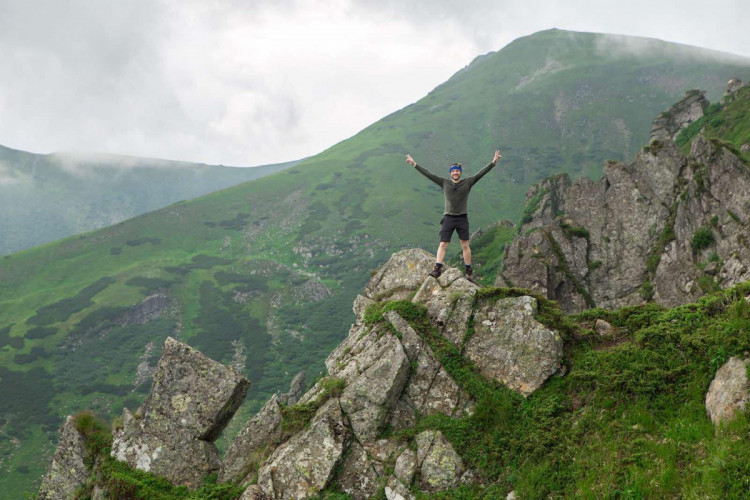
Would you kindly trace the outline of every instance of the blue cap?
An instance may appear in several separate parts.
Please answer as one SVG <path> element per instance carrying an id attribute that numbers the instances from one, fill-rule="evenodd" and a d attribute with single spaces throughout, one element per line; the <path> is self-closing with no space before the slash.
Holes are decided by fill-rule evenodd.
<path id="1" fill-rule="evenodd" d="M 449 169 L 449 173 L 452 173 L 453 170 L 460 170 L 458 171 L 462 172 L 462 166 L 458 164 L 452 164 Z"/>

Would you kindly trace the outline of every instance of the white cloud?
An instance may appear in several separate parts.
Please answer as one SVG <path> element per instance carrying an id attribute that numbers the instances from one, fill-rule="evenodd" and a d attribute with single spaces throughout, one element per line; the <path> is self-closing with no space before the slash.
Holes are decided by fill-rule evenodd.
<path id="1" fill-rule="evenodd" d="M 237 165 L 250 165 L 295 159 L 317 153 L 422 96 L 480 54 L 497 49 L 520 36 L 551 27 L 647 36 L 750 55 L 750 41 L 740 16 L 730 14 L 744 10 L 740 0 L 718 0 L 709 11 L 695 0 L 660 2 L 640 0 L 620 2 L 517 0 L 478 0 L 474 2 L 370 0 L 263 0 L 248 2 L 238 0 L 84 1 L 3 0 L 0 35 L 0 144 L 37 152 L 72 149 Z"/>

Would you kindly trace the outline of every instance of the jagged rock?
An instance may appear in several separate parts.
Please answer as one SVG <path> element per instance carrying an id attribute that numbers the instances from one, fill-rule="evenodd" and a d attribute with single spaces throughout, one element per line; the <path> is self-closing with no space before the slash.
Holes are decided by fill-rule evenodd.
<path id="1" fill-rule="evenodd" d="M 378 300 L 393 300 L 406 299 L 421 286 L 423 281 L 435 264 L 435 256 L 421 249 L 407 249 L 394 254 L 378 272 L 374 275 L 366 286 L 363 293 L 367 298 Z"/>
<path id="2" fill-rule="evenodd" d="M 468 395 L 458 387 L 435 357 L 433 352 L 408 324 L 405 320 L 394 311 L 389 311 L 386 316 L 389 321 L 401 335 L 401 341 L 408 358 L 413 367 L 408 383 L 394 409 L 391 424 L 396 431 L 412 426 L 415 421 L 415 413 L 426 415 L 438 413 L 454 416 L 462 416 L 470 414 L 473 405 Z"/>
<path id="3" fill-rule="evenodd" d="M 723 96 L 720 102 L 723 105 L 727 103 L 730 99 L 733 94 L 738 90 L 744 86 L 741 80 L 737 78 L 731 78 L 728 82 Z"/>
<path id="4" fill-rule="evenodd" d="M 690 155 L 686 158 L 670 138 L 655 140 L 629 164 L 606 162 L 601 180 L 579 179 L 572 183 L 565 175 L 550 178 L 529 189 L 524 221 L 520 233 L 506 249 L 504 266 L 495 283 L 499 286 L 512 285 L 530 289 L 558 302 L 564 311 L 572 313 L 591 307 L 616 308 L 641 304 L 650 300 L 669 307 L 697 300 L 704 293 L 698 284 L 704 275 L 702 267 L 714 253 L 724 265 L 716 270 L 716 282 L 724 289 L 750 278 L 750 233 L 744 224 L 750 219 L 750 174 L 741 159 L 721 143 L 699 134 L 693 141 Z M 692 238 L 700 228 L 709 228 L 716 241 L 698 253 L 692 247 Z M 695 94 L 680 105 L 692 102 L 700 108 L 701 95 Z M 748 98 L 740 91 L 737 98 Z"/>
<path id="5" fill-rule="evenodd" d="M 76 491 L 89 480 L 91 470 L 85 463 L 91 457 L 85 446 L 84 438 L 76 428 L 73 416 L 68 416 L 60 431 L 60 435 L 57 447 L 48 470 L 42 479 L 38 498 L 53 500 L 73 498 Z"/>
<path id="6" fill-rule="evenodd" d="M 362 500 L 370 498 L 374 496 L 378 489 L 379 485 L 378 481 L 379 475 L 369 458 L 365 450 L 358 442 L 354 441 L 349 448 L 340 474 L 337 481 L 339 488 L 346 493 L 350 495 L 353 500 Z"/>
<path id="7" fill-rule="evenodd" d="M 412 495 L 407 487 L 397 479 L 395 477 L 391 477 L 385 487 L 384 492 L 386 496 L 387 500 L 413 500 L 415 497 Z"/>
<path id="8" fill-rule="evenodd" d="M 138 304 L 130 308 L 125 312 L 120 321 L 122 325 L 139 324 L 144 324 L 161 317 L 168 313 L 174 302 L 169 295 L 162 293 L 156 293 L 146 298 Z"/>
<path id="9" fill-rule="evenodd" d="M 333 476 L 336 467 L 340 462 L 350 440 L 350 431 L 346 424 L 337 399 L 333 398 L 325 403 L 317 412 L 306 429 L 292 437 L 285 443 L 276 449 L 259 471 L 258 485 L 265 494 L 275 499 L 304 498 L 325 488 Z"/>
<path id="10" fill-rule="evenodd" d="M 239 500 L 272 500 L 272 497 L 263 492 L 263 490 L 256 484 L 252 484 L 254 485 L 249 485 L 243 493 Z"/>
<path id="11" fill-rule="evenodd" d="M 368 306 L 374 303 L 375 301 L 362 295 L 357 295 L 354 301 L 353 306 L 353 310 L 357 324 L 364 324 L 364 315 L 366 310 Z"/>
<path id="12" fill-rule="evenodd" d="M 594 328 L 597 334 L 601 336 L 609 336 L 613 335 L 615 331 L 613 326 L 609 323 L 601 319 L 597 319 L 595 323 Z"/>
<path id="13" fill-rule="evenodd" d="M 157 413 L 169 420 L 178 423 L 180 427 L 191 432 L 195 438 L 210 441 L 215 440 L 227 424 L 243 400 L 249 386 L 249 381 L 229 367 L 212 360 L 186 344 L 177 341 L 170 337 L 164 343 L 163 353 L 154 376 L 154 383 L 151 393 L 140 408 L 146 421 L 152 413 Z"/>
<path id="14" fill-rule="evenodd" d="M 370 459 L 378 475 L 383 476 L 385 465 L 392 462 L 394 458 L 398 456 L 406 447 L 407 443 L 403 441 L 392 438 L 390 439 L 382 439 L 372 442 L 367 442 L 362 444 Z"/>
<path id="15" fill-rule="evenodd" d="M 558 333 L 547 328 L 533 318 L 537 311 L 537 300 L 528 296 L 483 301 L 475 315 L 475 332 L 466 343 L 465 356 L 474 362 L 485 377 L 497 380 L 513 390 L 527 396 L 543 384 L 545 380 L 559 370 L 563 353 L 562 340 Z"/>
<path id="16" fill-rule="evenodd" d="M 714 379 L 710 384 L 705 403 L 708 414 L 715 425 L 733 419 L 737 411 L 743 411 L 750 399 L 750 382 L 747 375 L 747 368 L 750 363 L 750 359 L 743 360 L 737 357 L 732 357 L 718 370 Z"/>
<path id="17" fill-rule="evenodd" d="M 415 441 L 417 445 L 417 460 L 419 472 L 419 486 L 422 491 L 433 492 L 445 490 L 459 485 L 464 474 L 467 470 L 462 460 L 442 433 L 438 431 L 425 431 L 416 436 Z"/>
<path id="18" fill-rule="evenodd" d="M 681 130 L 688 125 L 703 116 L 706 109 L 709 103 L 704 95 L 705 91 L 693 90 L 686 92 L 686 97 L 674 105 L 667 111 L 660 114 L 654 121 L 652 125 L 651 136 L 652 139 L 670 139 L 674 140 Z"/>
<path id="19" fill-rule="evenodd" d="M 111 455 L 139 469 L 153 472 L 168 479 L 174 483 L 194 488 L 200 485 L 203 476 L 208 473 L 218 471 L 220 463 L 218 452 L 213 442 L 224 428 L 242 401 L 250 383 L 230 368 L 208 358 L 191 347 L 169 337 L 165 342 L 150 395 L 133 415 L 124 409 L 122 428 L 114 433 Z"/>
<path id="20" fill-rule="evenodd" d="M 394 471 L 394 476 L 406 485 L 411 485 L 417 468 L 417 457 L 415 452 L 410 449 L 406 449 L 399 456 L 396 461 Z"/>
<path id="21" fill-rule="evenodd" d="M 286 405 L 293 405 L 297 403 L 304 392 L 305 382 L 305 372 L 299 372 L 294 378 L 290 384 L 290 389 L 288 393 L 282 394 L 279 395 L 279 403 Z"/>
<path id="22" fill-rule="evenodd" d="M 741 145 L 740 150 L 742 153 L 746 153 L 750 152 L 750 143 L 745 143 Z"/>
<path id="23" fill-rule="evenodd" d="M 452 341 L 455 345 L 460 345 L 466 332 L 466 323 L 471 313 L 475 293 L 480 287 L 466 280 L 458 270 L 453 268 L 447 268 L 438 279 L 428 276 L 423 282 L 412 301 L 423 305 L 427 308 L 430 319 L 436 326 L 440 334 Z"/>
<path id="24" fill-rule="evenodd" d="M 91 493 L 91 500 L 106 500 L 110 498 L 109 494 L 105 488 L 97 484 L 94 487 Z"/>
<path id="25" fill-rule="evenodd" d="M 272 445 L 278 440 L 281 434 L 281 424 L 282 418 L 281 409 L 278 399 L 274 394 L 254 418 L 250 419 L 226 451 L 218 479 L 222 482 L 236 482 L 243 479 L 248 473 L 250 469 L 257 465 L 266 455 L 270 454 Z"/>
<path id="26" fill-rule="evenodd" d="M 510 491 L 506 497 L 506 500 L 516 500 L 517 498 L 515 491 L 511 491 L 511 493 Z"/>
<path id="27" fill-rule="evenodd" d="M 353 325 L 347 338 L 329 354 L 325 362 L 329 375 L 343 379 L 349 384 L 374 363 L 386 356 L 388 351 L 396 349 L 387 326 L 383 323 L 377 323 L 373 325 Z"/>
<path id="28" fill-rule="evenodd" d="M 350 420 L 353 429 L 360 441 L 367 441 L 374 438 L 385 427 L 391 409 L 395 404 L 405 385 L 409 375 L 410 364 L 401 344 L 396 336 L 389 334 L 384 336 L 383 348 L 378 350 L 382 354 L 348 386 L 341 395 L 341 407 L 346 413 Z"/>
<path id="29" fill-rule="evenodd" d="M 152 366 L 151 361 L 153 349 L 155 347 L 153 342 L 149 341 L 144 348 L 144 353 L 140 356 L 136 374 L 133 380 L 133 386 L 137 387 L 151 379 L 156 369 L 156 366 Z"/>
<path id="30" fill-rule="evenodd" d="M 178 424 L 156 413 L 151 414 L 146 420 L 139 411 L 133 415 L 125 408 L 122 418 L 122 428 L 115 432 L 111 454 L 116 459 L 127 463 L 132 467 L 161 476 L 176 484 L 196 488 L 200 486 L 204 476 L 219 471 L 221 460 L 216 446 L 211 442 L 193 438 L 192 432 L 187 431 Z"/>

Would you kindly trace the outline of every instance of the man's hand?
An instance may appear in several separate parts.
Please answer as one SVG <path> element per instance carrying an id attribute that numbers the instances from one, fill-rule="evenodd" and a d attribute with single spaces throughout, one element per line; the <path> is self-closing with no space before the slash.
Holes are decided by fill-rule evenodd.
<path id="1" fill-rule="evenodd" d="M 494 154 L 493 161 L 491 162 L 496 164 L 498 160 L 502 157 L 499 150 L 496 150 Z"/>
<path id="2" fill-rule="evenodd" d="M 411 164 L 409 165 L 414 166 L 417 164 L 409 154 L 406 154 L 406 163 Z"/>

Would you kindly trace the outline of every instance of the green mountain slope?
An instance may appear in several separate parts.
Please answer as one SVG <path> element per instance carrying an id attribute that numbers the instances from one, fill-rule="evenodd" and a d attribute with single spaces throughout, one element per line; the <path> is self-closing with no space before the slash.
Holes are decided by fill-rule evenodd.
<path id="1" fill-rule="evenodd" d="M 0 235 L 0 256 L 79 233 L 111 225 L 134 216 L 155 210 L 177 201 L 193 198 L 224 188 L 261 177 L 291 166 L 296 162 L 250 168 L 239 168 L 111 155 L 88 155 L 69 153 L 59 153 L 44 155 L 29 153 L 0 146 Z"/>
<path id="2" fill-rule="evenodd" d="M 554 172 L 598 176 L 603 159 L 627 159 L 647 140 L 651 119 L 692 87 L 704 88 L 716 100 L 730 76 L 748 78 L 750 61 L 721 62 L 714 53 L 653 41 L 635 40 L 649 49 L 642 58 L 623 50 L 629 39 L 551 30 L 520 39 L 499 52 L 480 57 L 420 101 L 377 122 L 350 139 L 283 172 L 146 214 L 101 230 L 23 251 L 0 259 L 0 399 L 12 402 L 0 414 L 1 489 L 20 493 L 41 476 L 63 417 L 84 407 L 112 417 L 125 405 L 133 408 L 148 390 L 148 374 L 165 336 L 170 334 L 200 349 L 210 357 L 240 367 L 253 382 L 247 401 L 227 431 L 229 435 L 276 390 L 283 390 L 299 369 L 313 377 L 322 367 L 322 360 L 347 332 L 352 300 L 369 278 L 369 273 L 399 248 L 418 246 L 434 251 L 443 200 L 437 188 L 404 163 L 404 153 L 410 152 L 421 164 L 439 173 L 450 161 L 461 160 L 470 175 L 489 161 L 496 146 L 503 150 L 504 160 L 477 185 L 469 205 L 473 230 L 521 214 L 526 186 Z M 477 257 L 496 267 L 496 255 L 478 250 Z M 490 231 L 487 242 L 506 241 L 507 235 Z"/>

